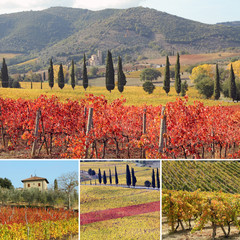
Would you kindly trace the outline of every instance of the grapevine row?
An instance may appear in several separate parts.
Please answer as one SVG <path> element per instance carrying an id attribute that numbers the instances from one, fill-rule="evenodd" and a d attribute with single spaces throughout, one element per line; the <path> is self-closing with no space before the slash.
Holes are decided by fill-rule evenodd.
<path id="1" fill-rule="evenodd" d="M 225 237 L 229 237 L 231 232 L 231 227 L 234 226 L 240 229 L 238 217 L 240 216 L 240 195 L 236 195 L 219 192 L 211 192 L 213 193 L 194 191 L 196 192 L 176 191 L 170 191 L 164 190 L 162 200 L 162 211 L 166 216 L 172 232 L 177 231 L 180 225 L 183 231 L 187 228 L 191 230 L 192 233 L 201 230 L 210 224 L 212 228 L 212 238 L 214 239 L 216 235 L 216 228 L 219 227 L 221 228 Z M 194 220 L 194 226 L 191 225 Z"/>
<path id="2" fill-rule="evenodd" d="M 112 102 L 108 102 L 104 96 L 99 97 L 89 94 L 86 98 L 76 101 L 69 100 L 65 102 L 61 102 L 55 97 L 49 98 L 42 96 L 34 100 L 26 100 L 20 99 L 16 100 L 0 98 L 0 103 L 1 113 L 0 117 L 2 144 L 10 150 L 20 147 L 31 147 L 34 141 L 38 138 L 39 144 L 39 152 L 44 147 L 50 155 L 54 150 L 61 153 L 60 157 L 69 158 L 107 158 L 109 153 L 114 151 L 116 158 L 121 158 L 121 153 L 126 158 L 208 158 L 209 156 L 215 158 L 238 158 L 240 155 L 239 147 L 240 139 L 240 112 L 238 108 L 234 109 L 228 107 L 216 106 L 212 107 L 204 106 L 201 102 L 197 102 L 193 105 L 187 105 L 187 97 L 185 100 L 179 99 L 172 103 L 167 103 L 165 110 L 166 122 L 167 129 L 163 135 L 164 141 L 164 146 L 163 151 L 159 151 L 160 122 L 164 119 L 161 115 L 162 106 L 124 106 L 125 99 L 117 99 Z M 34 136 L 36 114 L 40 108 L 41 114 L 38 131 L 38 136 Z M 91 126 L 87 125 L 88 119 L 88 109 L 93 108 L 93 114 Z M 146 130 L 143 131 L 143 115 L 146 114 Z"/>

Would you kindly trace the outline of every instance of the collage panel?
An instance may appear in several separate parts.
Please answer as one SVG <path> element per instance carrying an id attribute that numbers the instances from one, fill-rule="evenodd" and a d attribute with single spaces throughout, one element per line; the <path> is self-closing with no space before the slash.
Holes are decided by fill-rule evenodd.
<path id="1" fill-rule="evenodd" d="M 182 161 L 170 160 L 168 161 L 162 161 L 162 220 L 161 224 L 162 232 L 162 239 L 171 240 L 179 240 L 186 239 L 190 240 L 231 239 L 240 239 L 239 233 L 240 197 L 239 193 L 240 189 L 239 181 L 240 177 L 240 161 L 215 160 L 211 161 L 192 161 L 194 160 Z"/>
<path id="2" fill-rule="evenodd" d="M 93 160 L 89 161 L 81 160 L 80 163 L 80 232 L 81 240 L 94 239 L 106 240 L 119 239 L 160 239 L 160 161 L 140 160 Z"/>
<path id="3" fill-rule="evenodd" d="M 79 229 L 79 161 L 64 161 L 34 160 L 0 160 L 0 239 L 7 240 L 21 240 L 25 239 L 32 240 L 48 240 L 52 239 L 65 240 L 80 240 Z"/>

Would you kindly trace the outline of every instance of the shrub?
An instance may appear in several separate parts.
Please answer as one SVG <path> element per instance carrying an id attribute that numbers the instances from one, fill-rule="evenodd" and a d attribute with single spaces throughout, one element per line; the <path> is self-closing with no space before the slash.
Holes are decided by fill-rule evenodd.
<path id="1" fill-rule="evenodd" d="M 155 88 L 154 84 L 152 82 L 148 81 L 146 81 L 143 85 L 143 90 L 148 93 L 150 94 L 153 93 L 153 92 Z"/>
<path id="2" fill-rule="evenodd" d="M 150 187 L 151 186 L 151 182 L 147 180 L 147 181 L 144 182 L 144 184 L 146 187 Z"/>
<path id="3" fill-rule="evenodd" d="M 12 88 L 21 88 L 21 86 L 19 82 L 19 81 L 14 80 L 12 84 Z"/>
<path id="4" fill-rule="evenodd" d="M 196 88 L 197 88 L 199 93 L 203 95 L 207 98 L 209 98 L 213 95 L 214 89 L 214 82 L 210 77 L 206 76 L 205 76 L 200 79 L 202 80 L 197 80 L 196 84 Z"/>

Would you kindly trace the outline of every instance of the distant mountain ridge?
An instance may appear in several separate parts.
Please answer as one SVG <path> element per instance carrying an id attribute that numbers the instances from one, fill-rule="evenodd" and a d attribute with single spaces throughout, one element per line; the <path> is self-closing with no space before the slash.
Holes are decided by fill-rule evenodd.
<path id="1" fill-rule="evenodd" d="M 203 52 L 233 47 L 240 47 L 240 22 L 232 23 L 224 23 L 211 25 L 197 22 L 172 15 L 152 9 L 140 7 L 125 9 L 107 9 L 99 11 L 92 11 L 85 9 L 78 9 L 62 7 L 55 7 L 40 11 L 31 11 L 0 15 L 0 52 L 20 52 L 37 56 L 43 59 L 49 59 L 51 56 L 62 61 L 67 61 L 72 58 L 78 59 L 85 51 L 87 55 L 95 53 L 98 49 L 104 51 L 111 49 L 114 54 L 124 56 L 137 56 L 141 55 L 146 56 L 157 56 L 164 53 L 168 54 L 174 51 L 196 52 Z"/>

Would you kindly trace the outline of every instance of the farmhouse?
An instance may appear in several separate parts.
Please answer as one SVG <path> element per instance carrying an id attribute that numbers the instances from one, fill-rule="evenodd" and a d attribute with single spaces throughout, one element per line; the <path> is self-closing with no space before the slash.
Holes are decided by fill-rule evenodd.
<path id="1" fill-rule="evenodd" d="M 91 66 L 96 66 L 101 65 L 103 64 L 102 57 L 102 53 L 99 49 L 97 52 L 97 55 L 92 55 L 91 57 L 88 61 L 88 65 Z"/>
<path id="2" fill-rule="evenodd" d="M 23 180 L 20 181 L 22 181 L 24 186 L 23 187 L 24 189 L 37 188 L 41 191 L 46 191 L 47 189 L 47 184 L 49 183 L 47 179 L 45 178 L 34 176 L 31 175 L 31 177 Z"/>

